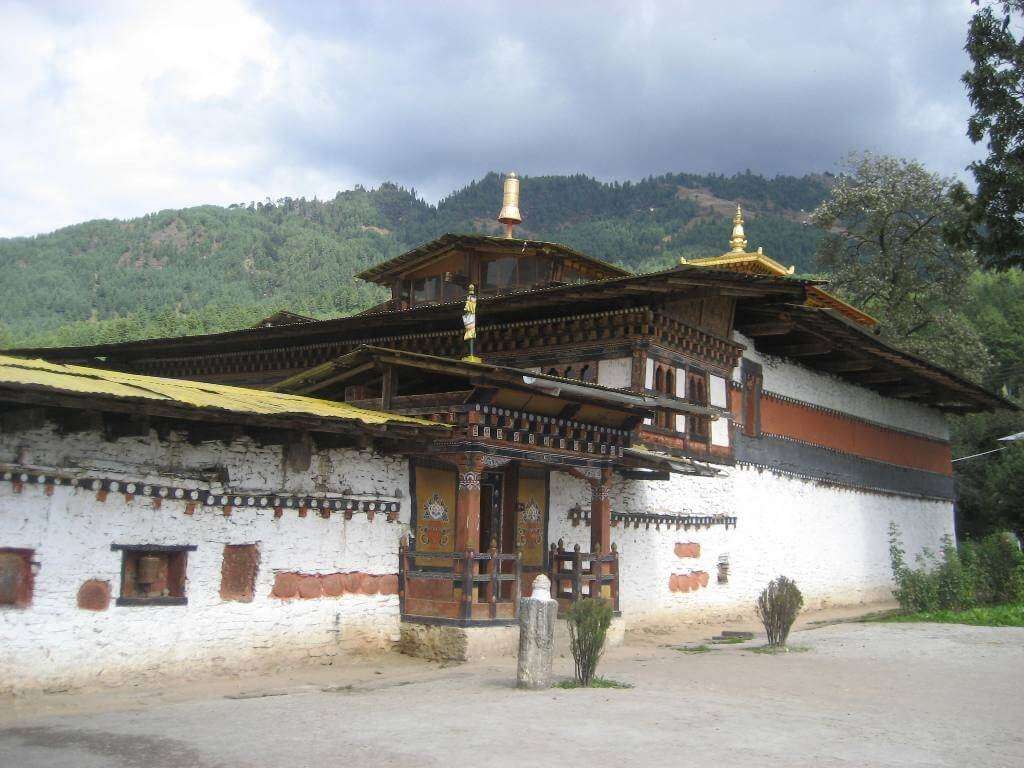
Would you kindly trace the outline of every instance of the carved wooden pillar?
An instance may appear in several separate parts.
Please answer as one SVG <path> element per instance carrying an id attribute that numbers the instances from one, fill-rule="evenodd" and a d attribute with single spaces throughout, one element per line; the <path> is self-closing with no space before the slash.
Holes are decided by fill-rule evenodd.
<path id="1" fill-rule="evenodd" d="M 465 552 L 467 549 L 480 550 L 480 484 L 483 467 L 483 455 L 479 453 L 467 453 L 458 460 L 458 483 L 455 520 L 455 551 Z"/>
<path id="2" fill-rule="evenodd" d="M 606 466 L 601 468 L 600 479 L 592 480 L 591 521 L 591 551 L 596 551 L 599 546 L 601 554 L 607 554 L 610 550 L 610 517 L 611 513 L 610 492 L 612 477 L 612 467 Z"/>

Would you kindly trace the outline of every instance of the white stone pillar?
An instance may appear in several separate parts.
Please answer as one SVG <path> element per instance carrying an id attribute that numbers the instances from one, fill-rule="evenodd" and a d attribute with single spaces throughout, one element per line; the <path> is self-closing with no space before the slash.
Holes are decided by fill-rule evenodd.
<path id="1" fill-rule="evenodd" d="M 546 575 L 540 574 L 534 579 L 531 596 L 520 598 L 519 613 L 520 631 L 518 661 L 518 687 L 532 689 L 545 689 L 550 687 L 552 678 L 552 668 L 554 653 L 554 632 L 558 609 L 558 602 L 552 598 L 550 581 Z"/>

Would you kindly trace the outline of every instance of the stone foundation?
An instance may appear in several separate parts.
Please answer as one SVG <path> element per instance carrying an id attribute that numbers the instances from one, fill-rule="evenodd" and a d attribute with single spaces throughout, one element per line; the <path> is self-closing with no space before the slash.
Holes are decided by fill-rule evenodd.
<path id="1" fill-rule="evenodd" d="M 436 660 L 459 661 L 478 661 L 490 658 L 513 657 L 517 655 L 519 639 L 519 625 L 459 627 L 455 626 L 422 624 L 403 620 L 400 626 L 400 639 L 398 648 L 401 652 L 414 657 Z M 555 628 L 555 654 L 561 656 L 570 655 L 568 628 L 565 619 L 558 619 Z M 626 623 L 621 617 L 615 617 L 607 634 L 606 647 L 617 647 L 624 642 Z"/>

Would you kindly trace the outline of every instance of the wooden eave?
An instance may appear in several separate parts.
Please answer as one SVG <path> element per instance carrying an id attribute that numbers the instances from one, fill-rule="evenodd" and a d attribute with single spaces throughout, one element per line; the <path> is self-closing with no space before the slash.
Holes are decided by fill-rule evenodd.
<path id="1" fill-rule="evenodd" d="M 281 310 L 261 320 L 252 326 L 255 328 L 266 327 L 275 327 L 283 325 L 291 325 L 304 323 L 315 322 L 315 318 L 306 316 L 285 310 Z"/>
<path id="2" fill-rule="evenodd" d="M 364 346 L 348 354 L 296 375 L 274 386 L 273 391 L 322 396 L 348 385 L 378 378 L 390 367 L 396 369 L 401 379 L 404 371 L 413 371 L 428 378 L 455 379 L 466 382 L 476 390 L 465 401 L 478 401 L 485 392 L 487 404 L 515 409 L 527 408 L 524 397 L 534 402 L 545 400 L 543 415 L 568 417 L 567 409 L 571 409 L 575 420 L 620 425 L 627 421 L 636 423 L 653 415 L 655 408 L 669 409 L 675 412 L 715 419 L 729 416 L 725 410 L 696 404 L 667 394 L 642 394 L 506 366 L 491 365 L 484 362 L 472 362 L 398 350 Z M 406 404 L 416 406 L 417 412 L 425 410 L 430 399 L 425 393 L 404 398 Z M 395 396 L 391 404 L 397 408 L 402 396 Z M 437 395 L 440 400 L 453 394 L 446 391 Z M 453 392 L 464 395 L 462 389 Z"/>
<path id="3" fill-rule="evenodd" d="M 748 307 L 737 313 L 736 330 L 753 339 L 757 350 L 768 355 L 790 358 L 809 368 L 838 376 L 854 384 L 872 389 L 885 396 L 906 400 L 953 413 L 984 411 L 1005 408 L 1017 410 L 1017 405 L 967 379 L 885 342 L 872 332 L 833 309 L 791 304 L 773 306 Z"/>
<path id="4" fill-rule="evenodd" d="M 735 297 L 741 305 L 746 302 L 781 301 L 803 302 L 811 281 L 682 265 L 658 272 L 481 297 L 478 301 L 478 329 L 495 323 L 537 318 L 539 310 L 552 319 L 581 313 L 651 305 L 667 298 L 682 299 L 718 295 Z M 79 361 L 99 367 L 117 368 L 137 359 L 154 359 L 240 353 L 295 346 L 461 328 L 462 301 L 407 309 L 370 312 L 342 318 L 194 336 L 162 338 L 123 343 L 73 347 L 11 350 L 10 354 L 60 361 Z"/>
<path id="5" fill-rule="evenodd" d="M 482 393 L 487 404 L 514 409 L 534 409 L 543 415 L 565 417 L 566 405 L 575 404 L 573 419 L 622 427 L 626 422 L 635 423 L 653 415 L 653 409 L 643 395 L 519 369 L 376 347 L 364 346 L 350 353 L 294 376 L 273 386 L 273 391 L 295 394 L 315 394 L 321 398 L 348 385 L 378 379 L 390 368 L 396 370 L 400 380 L 412 373 L 425 379 L 454 380 L 467 383 L 475 391 L 466 401 L 479 401 Z M 417 394 L 424 408 L 432 400 L 427 394 Z M 444 400 L 449 392 L 437 392 L 437 400 Z"/>

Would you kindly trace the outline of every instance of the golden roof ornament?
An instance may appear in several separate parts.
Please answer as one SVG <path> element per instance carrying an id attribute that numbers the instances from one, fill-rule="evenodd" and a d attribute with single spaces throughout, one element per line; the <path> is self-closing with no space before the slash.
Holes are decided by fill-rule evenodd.
<path id="1" fill-rule="evenodd" d="M 520 183 L 515 172 L 511 172 L 505 177 L 503 195 L 503 205 L 498 217 L 498 221 L 505 225 L 505 235 L 509 238 L 513 238 L 513 227 L 523 221 L 518 207 L 519 199 L 519 189 Z"/>
<path id="2" fill-rule="evenodd" d="M 731 249 L 731 253 L 746 253 L 747 241 L 745 237 L 743 222 L 742 211 L 740 205 L 737 205 L 736 213 L 733 218 L 733 224 L 732 237 L 730 241 Z"/>

